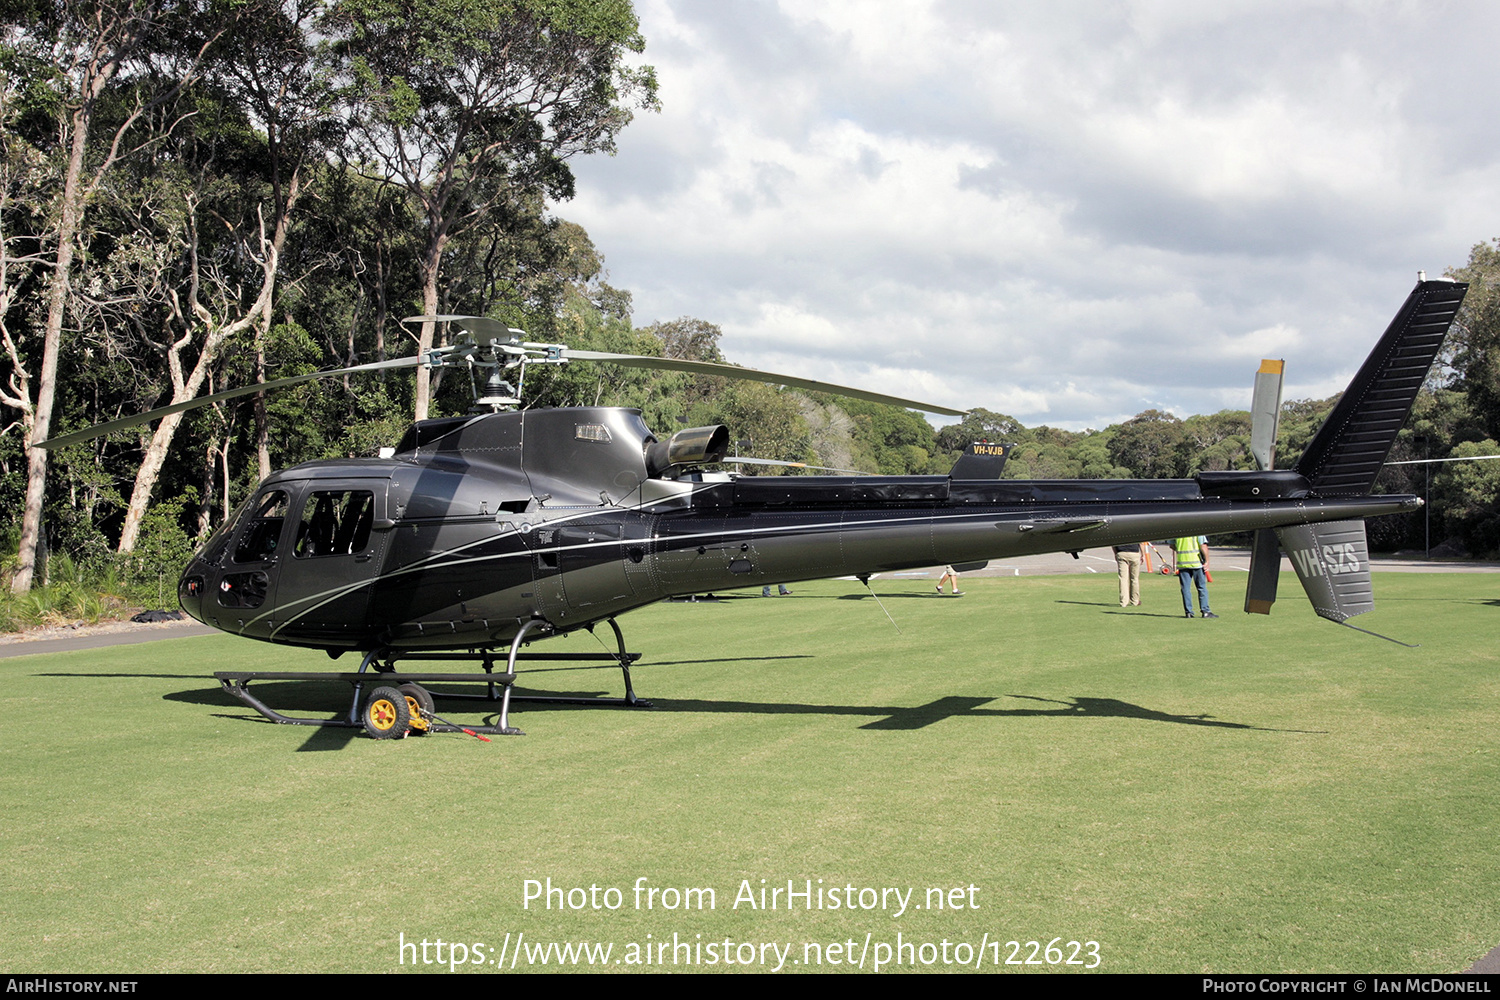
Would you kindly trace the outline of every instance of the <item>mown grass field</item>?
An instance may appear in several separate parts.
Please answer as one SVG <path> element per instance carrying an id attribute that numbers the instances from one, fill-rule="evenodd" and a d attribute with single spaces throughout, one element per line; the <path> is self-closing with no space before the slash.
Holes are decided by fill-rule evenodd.
<path id="1" fill-rule="evenodd" d="M 353 669 L 352 662 L 219 636 L 0 661 L 0 966 L 9 971 L 434 971 L 406 942 L 463 942 L 465 961 L 517 955 L 514 939 L 611 943 L 607 970 L 630 971 L 662 939 L 695 945 L 790 944 L 784 968 L 803 969 L 809 943 L 853 942 L 823 959 L 864 956 L 870 970 L 880 943 L 930 944 L 904 964 L 940 971 L 939 952 L 1042 961 L 1016 971 L 1056 969 L 1024 942 L 1097 941 L 1103 971 L 1460 971 L 1500 942 L 1500 670 L 1500 575 L 1377 575 L 1378 610 L 1359 623 L 1421 646 L 1410 650 L 1315 619 L 1289 575 L 1272 619 L 1240 615 L 1242 575 L 1213 588 L 1222 621 L 1182 620 L 1174 580 L 1150 579 L 1144 608 L 1122 612 L 1110 576 L 965 580 L 965 598 L 935 599 L 923 580 L 875 580 L 899 633 L 856 582 L 799 585 L 791 598 L 656 605 L 621 620 L 632 647 L 644 653 L 635 681 L 658 709 L 634 712 L 523 707 L 513 716 L 529 735 L 486 744 L 455 734 L 390 742 L 266 722 L 220 692 L 209 674 L 218 669 Z M 764 885 L 915 890 L 903 915 L 887 910 L 734 907 L 743 879 L 757 892 Z M 617 910 L 524 908 L 525 879 L 622 891 Z M 618 694 L 617 671 L 573 668 L 531 673 L 531 689 Z M 635 909 L 632 886 L 714 889 L 713 910 Z M 261 686 L 276 707 L 335 711 L 347 687 Z M 928 888 L 961 888 L 961 909 L 921 908 Z M 556 651 L 598 648 L 586 633 L 546 645 Z M 456 702 L 438 704 L 454 720 L 481 718 Z"/>

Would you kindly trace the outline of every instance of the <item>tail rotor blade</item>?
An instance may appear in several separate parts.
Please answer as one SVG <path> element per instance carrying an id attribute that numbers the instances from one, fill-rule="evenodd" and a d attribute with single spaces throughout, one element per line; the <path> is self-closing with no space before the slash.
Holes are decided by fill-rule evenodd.
<path id="1" fill-rule="evenodd" d="M 1278 540 L 1274 529 L 1259 529 L 1254 534 L 1244 611 L 1248 613 L 1268 615 L 1276 599 L 1280 572 L 1280 552 Z"/>
<path id="2" fill-rule="evenodd" d="M 1284 369 L 1284 360 L 1263 359 L 1255 378 L 1252 406 L 1251 451 L 1259 470 L 1266 471 L 1274 468 L 1274 453 L 1279 421 Z"/>

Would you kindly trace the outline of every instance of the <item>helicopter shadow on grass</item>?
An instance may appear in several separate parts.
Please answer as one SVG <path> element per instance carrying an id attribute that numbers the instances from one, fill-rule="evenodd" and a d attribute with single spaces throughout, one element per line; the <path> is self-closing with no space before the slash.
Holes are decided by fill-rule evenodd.
<path id="1" fill-rule="evenodd" d="M 1156 710 L 1117 699 L 1081 696 L 1064 700 L 1012 693 L 1008 697 L 1057 707 L 987 708 L 995 697 L 945 696 L 919 706 L 885 706 L 713 701 L 698 699 L 654 699 L 654 712 L 694 714 L 809 715 L 873 718 L 859 729 L 879 731 L 913 731 L 953 718 L 1025 719 L 1030 718 L 1129 719 L 1211 728 L 1284 733 L 1318 733 L 1322 731 L 1269 728 L 1218 719 L 1208 714 L 1185 715 Z M 256 687 L 257 696 L 286 714 L 315 715 L 331 719 L 346 717 L 350 704 L 350 692 L 347 683 L 270 682 Z M 296 749 L 300 752 L 340 750 L 362 734 L 358 728 L 320 726 Z M 236 707 L 241 703 L 217 689 L 177 692 L 164 699 L 216 707 Z M 606 690 L 543 690 L 517 687 L 516 696 L 602 698 L 618 693 Z M 515 705 L 520 718 L 533 712 L 617 707 L 602 702 L 598 705 Z M 215 713 L 215 717 L 253 723 L 275 724 L 259 715 Z M 441 715 L 445 693 L 433 690 Z M 556 668 L 566 670 L 593 668 Z"/>
<path id="2" fill-rule="evenodd" d="M 860 718 L 875 717 L 859 729 L 875 731 L 915 731 L 954 718 L 1024 719 L 1029 718 L 1129 719 L 1222 729 L 1284 733 L 1316 733 L 1320 731 L 1269 728 L 1217 719 L 1208 714 L 1184 715 L 1158 711 L 1113 698 L 1077 697 L 1064 700 L 1026 695 L 1008 695 L 1012 698 L 1058 706 L 1043 708 L 983 708 L 998 698 L 947 696 L 919 706 L 870 706 L 712 701 L 697 699 L 655 699 L 653 711 L 657 713 L 838 716 Z M 320 727 L 298 748 L 298 752 L 338 750 L 360 735 L 359 729 Z M 513 718 L 519 720 L 535 711 L 590 709 L 588 705 L 521 705 Z M 517 694 L 576 697 L 602 697 L 606 692 L 525 690 Z M 347 711 L 347 695 L 342 709 Z M 257 718 L 246 721 L 267 721 Z"/>
<path id="3" fill-rule="evenodd" d="M 856 601 L 866 600 L 873 597 L 880 600 L 909 598 L 913 599 L 930 600 L 938 599 L 940 595 L 929 592 L 922 592 L 914 593 L 905 591 L 884 593 L 858 592 L 830 597 L 822 597 L 814 595 L 813 599 Z M 941 595 L 944 600 L 951 599 L 952 595 Z"/>
<path id="4" fill-rule="evenodd" d="M 284 682 L 266 681 L 253 685 L 254 696 L 280 714 L 303 719 L 347 720 L 353 699 L 352 685 L 341 681 L 306 681 Z M 259 725 L 283 725 L 261 715 L 236 698 L 216 687 L 175 692 L 162 696 L 164 700 L 240 711 L 211 713 L 214 718 Z M 338 725 L 298 726 L 309 731 L 307 738 L 296 748 L 297 752 L 337 751 L 363 735 L 362 727 Z M 436 703 L 438 714 L 483 711 L 497 718 L 496 703 L 469 697 L 454 697 L 452 692 L 434 686 L 428 688 Z M 513 697 L 551 697 L 603 699 L 620 693 L 602 688 L 582 690 L 540 690 L 518 686 Z M 365 689 L 380 683 L 377 673 Z M 598 668 L 566 667 L 553 670 L 577 670 Z M 495 718 L 486 718 L 482 724 L 492 723 Z M 524 704 L 512 707 L 524 709 Z"/>
<path id="5" fill-rule="evenodd" d="M 874 718 L 860 729 L 914 731 L 951 718 L 1121 718 L 1214 728 L 1287 733 L 1317 733 L 1322 731 L 1278 729 L 1220 720 L 1208 714 L 1182 715 L 1154 710 L 1117 699 L 1080 696 L 1065 700 L 1017 694 L 1004 696 L 1056 706 L 1049 708 L 986 708 L 996 697 L 946 696 L 920 706 L 827 705 L 653 698 L 655 712 L 763 715 L 818 715 Z M 351 686 L 345 681 L 267 681 L 254 686 L 257 697 L 283 714 L 338 719 L 347 718 L 352 696 Z M 164 701 L 241 711 L 212 713 L 215 718 L 276 726 L 216 685 L 163 694 Z M 303 752 L 341 750 L 362 733 L 358 728 L 317 725 L 296 751 Z M 619 696 L 613 689 L 543 690 L 517 685 L 516 696 L 592 698 Z M 652 668 L 720 663 L 814 658 L 810 653 L 785 655 L 665 661 L 648 665 Z M 91 678 L 104 676 L 199 680 L 197 675 L 161 674 L 44 673 L 37 676 Z M 544 708 L 549 711 L 619 707 L 602 702 L 598 705 L 516 705 L 522 715 Z M 525 674 L 552 674 L 616 668 L 611 665 L 541 667 L 527 670 Z M 442 712 L 462 709 L 442 706 L 444 701 L 461 706 L 478 704 L 472 699 L 454 699 L 442 690 L 432 690 Z"/>
<path id="6" fill-rule="evenodd" d="M 1104 614 L 1132 617 L 1149 617 L 1175 619 L 1182 618 L 1183 614 L 1144 611 L 1138 609 L 1132 610 L 1121 608 L 1117 602 L 1091 602 L 1067 600 L 1059 600 L 1054 603 L 1105 608 Z"/>
<path id="7" fill-rule="evenodd" d="M 352 685 L 341 680 L 311 680 L 303 681 L 265 681 L 254 683 L 254 696 L 281 714 L 303 718 L 346 719 L 352 702 Z M 277 725 L 216 685 L 173 692 L 161 696 L 166 701 L 210 707 L 242 710 L 234 713 L 215 712 L 212 717 L 243 722 Z M 575 709 L 618 708 L 603 699 L 618 698 L 621 692 L 610 688 L 579 690 L 543 690 L 518 684 L 513 697 L 600 699 L 599 704 L 549 705 L 550 709 Z M 360 729 L 341 726 L 316 726 L 297 752 L 339 750 L 360 734 Z M 770 656 L 748 656 L 652 662 L 650 668 L 809 659 L 813 654 L 790 654 Z M 437 702 L 439 712 L 473 711 L 475 705 L 494 705 L 471 696 L 463 698 L 439 685 L 427 687 Z M 604 670 L 613 672 L 619 669 L 615 664 L 593 664 L 584 666 L 525 667 L 522 676 Z M 109 676 L 201 680 L 198 675 L 86 674 L 49 674 L 41 676 L 87 677 Z M 366 687 L 379 683 L 379 673 L 371 675 Z M 524 701 L 515 706 L 524 712 L 528 706 Z M 476 685 L 464 685 L 472 693 Z"/>
<path id="8" fill-rule="evenodd" d="M 1005 697 L 1052 704 L 1057 708 L 981 708 L 998 699 L 987 697 L 947 696 L 919 706 L 860 706 L 781 703 L 721 702 L 699 700 L 656 699 L 657 712 L 756 714 L 774 715 L 793 714 L 878 717 L 859 728 L 866 730 L 918 730 L 950 718 L 1123 718 L 1213 728 L 1286 733 L 1320 733 L 1315 731 L 1270 728 L 1220 720 L 1208 714 L 1181 715 L 1158 711 L 1113 698 L 1079 697 L 1063 700 L 1014 693 Z"/>

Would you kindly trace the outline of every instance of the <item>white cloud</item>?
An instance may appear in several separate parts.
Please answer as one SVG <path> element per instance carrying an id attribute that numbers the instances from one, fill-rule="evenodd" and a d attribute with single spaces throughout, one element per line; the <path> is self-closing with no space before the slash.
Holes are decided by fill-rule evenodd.
<path id="1" fill-rule="evenodd" d="M 577 162 L 579 197 L 558 210 L 586 227 L 606 256 L 613 283 L 633 290 L 639 323 L 691 314 L 723 325 L 728 356 L 742 363 L 1003 412 L 1067 426 L 1098 426 L 1153 405 L 1183 413 L 1213 411 L 1246 396 L 1255 358 L 1284 352 L 1292 387 L 1325 394 L 1340 388 L 1408 290 L 1415 271 L 1462 264 L 1470 244 L 1498 233 L 1494 195 L 1500 187 L 1487 43 L 1500 16 L 1484 6 L 1456 8 L 1437 18 L 1424 6 L 1373 3 L 996 5 L 982 0 L 716 4 L 647 0 L 637 6 L 662 86 L 663 113 L 642 116 L 621 135 L 619 156 Z"/>

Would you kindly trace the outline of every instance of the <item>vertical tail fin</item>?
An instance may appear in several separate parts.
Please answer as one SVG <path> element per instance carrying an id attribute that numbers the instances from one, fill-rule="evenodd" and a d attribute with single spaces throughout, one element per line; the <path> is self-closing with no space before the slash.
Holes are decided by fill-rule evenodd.
<path id="1" fill-rule="evenodd" d="M 1373 610 L 1374 602 L 1364 520 L 1349 520 L 1275 529 L 1275 533 L 1287 553 L 1317 615 L 1338 623 Z"/>
<path id="2" fill-rule="evenodd" d="M 955 480 L 999 480 L 1013 444 L 993 444 L 986 442 L 974 442 L 969 444 L 950 471 L 949 478 Z"/>
<path id="3" fill-rule="evenodd" d="M 1367 495 L 1408 415 L 1469 287 L 1460 282 L 1420 280 L 1294 467 L 1307 479 L 1314 496 Z M 1374 609 L 1365 522 L 1354 520 L 1256 531 L 1244 610 L 1268 615 L 1276 597 L 1280 560 L 1277 544 L 1289 554 L 1297 575 L 1317 614 L 1339 624 Z M 1252 451 L 1260 468 L 1269 469 L 1274 458 L 1275 411 L 1279 411 L 1281 369 L 1278 362 L 1264 362 L 1257 379 L 1252 415 Z"/>
<path id="4" fill-rule="evenodd" d="M 1296 471 L 1308 479 L 1313 493 L 1320 496 L 1361 495 L 1369 493 L 1425 379 L 1467 291 L 1468 284 L 1444 280 L 1420 280 L 1295 466 Z"/>

